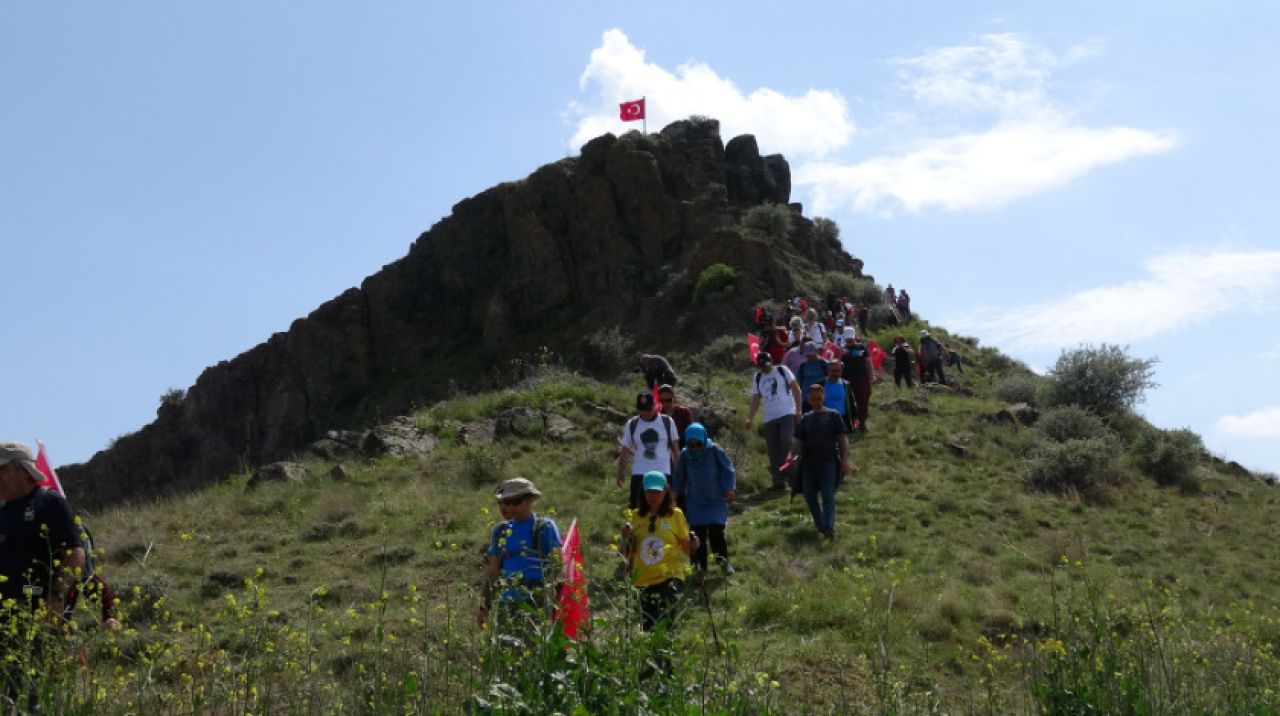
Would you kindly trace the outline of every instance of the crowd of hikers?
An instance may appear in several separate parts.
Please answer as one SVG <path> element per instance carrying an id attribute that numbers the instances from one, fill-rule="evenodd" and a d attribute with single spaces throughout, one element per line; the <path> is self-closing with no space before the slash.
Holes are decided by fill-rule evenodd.
<path id="1" fill-rule="evenodd" d="M 871 308 L 831 294 L 822 310 L 801 297 L 777 302 L 777 315 L 763 306 L 756 308 L 747 346 L 755 371 L 747 388 L 751 400 L 743 427 L 752 429 L 758 414 L 766 447 L 771 493 L 802 494 L 818 534 L 829 541 L 836 536 L 835 493 L 853 467 L 850 445 L 867 433 L 871 390 L 886 362 L 892 360 L 895 385 L 914 387 L 915 381 L 947 383 L 946 367 L 963 373 L 962 358 L 923 329 L 914 348 L 903 335 L 896 335 L 889 353 L 867 337 Z M 616 484 L 627 491 L 628 518 L 619 531 L 618 544 L 640 604 L 640 624 L 645 631 L 672 630 L 686 580 L 693 575 L 704 590 L 712 559 L 726 578 L 736 571 L 730 560 L 726 528 L 738 488 L 734 463 L 692 411 L 677 400 L 678 376 L 670 360 L 661 355 L 641 354 L 635 360 L 647 388 L 635 394 L 635 413 L 624 422 L 619 439 Z M 532 509 L 541 492 L 527 479 L 515 478 L 500 485 L 495 493 L 504 519 L 491 533 L 479 623 L 484 625 L 500 582 L 499 608 L 509 615 L 537 610 L 549 586 L 543 571 L 559 543 L 556 523 Z M 909 294 L 890 285 L 884 294 L 890 326 L 911 322 Z"/>
<path id="2" fill-rule="evenodd" d="M 871 308 L 830 294 L 821 308 L 800 297 L 779 301 L 776 314 L 762 306 L 756 309 L 746 346 L 755 370 L 747 387 L 751 402 L 743 427 L 752 429 L 759 414 L 766 449 L 771 493 L 802 494 L 817 532 L 828 541 L 836 536 L 835 492 L 852 469 L 851 444 L 868 432 L 870 397 L 886 361 L 891 361 L 895 386 L 914 387 L 915 381 L 947 383 L 946 369 L 964 373 L 961 357 L 923 329 L 914 348 L 903 335 L 896 335 L 888 353 L 867 336 Z M 726 578 L 734 574 L 725 528 L 738 491 L 734 462 L 689 407 L 679 404 L 676 388 L 680 380 L 670 360 L 660 355 L 642 354 L 635 359 L 646 389 L 636 392 L 635 412 L 620 429 L 616 485 L 627 490 L 628 518 L 618 534 L 618 549 L 638 595 L 641 628 L 668 632 L 673 628 L 686 579 L 694 574 L 703 590 L 712 561 Z M 59 489 L 51 489 L 31 450 L 17 441 L 0 443 L 0 618 L 26 612 L 65 629 L 79 596 L 90 595 L 102 604 L 101 624 L 118 631 L 115 595 L 92 567 L 92 540 Z M 491 530 L 477 624 L 486 625 L 496 604 L 499 621 L 513 624 L 517 615 L 545 614 L 556 580 L 548 578 L 552 556 L 561 550 L 562 538 L 556 521 L 533 510 L 542 493 L 528 479 L 512 478 L 497 487 L 495 495 L 503 521 Z M 884 292 L 891 326 L 911 322 L 909 294 L 890 285 Z M 16 705 L 21 698 L 35 698 L 23 673 L 4 667 L 4 697 Z M 0 630 L 6 653 L 40 647 L 14 630 Z"/>

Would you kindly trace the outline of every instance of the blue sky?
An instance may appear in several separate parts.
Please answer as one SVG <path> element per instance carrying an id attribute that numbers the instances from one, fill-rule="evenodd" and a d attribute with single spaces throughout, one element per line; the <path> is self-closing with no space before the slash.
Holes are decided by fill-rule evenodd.
<path id="1" fill-rule="evenodd" d="M 882 3 L 584 3 L 218 3 L 70 3 L 9 5 L 0 10 L 0 230 L 8 277 L 0 305 L 8 337 L 0 372 L 6 399 L 0 438 L 46 442 L 55 463 L 78 461 L 151 420 L 166 388 L 190 386 L 203 368 L 250 348 L 406 252 L 411 241 L 465 197 L 575 152 L 585 137 L 633 128 L 616 121 L 617 101 L 648 96 L 651 130 L 695 112 L 720 118 L 725 134 L 755 133 L 764 151 L 786 153 L 806 212 L 838 220 L 846 246 L 879 280 L 910 289 L 916 308 L 930 320 L 1004 349 L 1042 370 L 1065 348 L 1106 340 L 1160 361 L 1143 413 L 1162 427 L 1192 427 L 1214 451 L 1258 469 L 1280 471 L 1280 204 L 1274 200 L 1280 152 L 1272 136 L 1280 114 L 1280 6 L 1263 3 L 912 3 L 905 9 Z"/>

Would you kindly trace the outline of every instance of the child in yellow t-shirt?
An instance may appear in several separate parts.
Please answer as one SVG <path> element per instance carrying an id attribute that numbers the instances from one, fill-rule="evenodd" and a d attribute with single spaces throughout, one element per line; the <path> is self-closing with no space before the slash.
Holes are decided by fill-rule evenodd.
<path id="1" fill-rule="evenodd" d="M 651 632 L 659 622 L 665 623 L 669 629 L 674 621 L 675 609 L 684 579 L 691 571 L 689 556 L 697 547 L 697 536 L 690 531 L 683 512 L 676 506 L 665 475 L 652 471 L 645 474 L 643 481 L 644 498 L 639 508 L 632 513 L 629 524 L 623 524 L 619 550 L 630 560 L 633 584 L 640 589 L 642 606 L 642 627 Z"/>

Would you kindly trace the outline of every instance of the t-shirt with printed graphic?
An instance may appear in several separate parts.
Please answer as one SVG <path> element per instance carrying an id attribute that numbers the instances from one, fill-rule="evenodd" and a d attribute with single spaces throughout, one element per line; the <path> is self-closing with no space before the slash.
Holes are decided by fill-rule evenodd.
<path id="1" fill-rule="evenodd" d="M 497 524 L 492 533 L 488 554 L 500 558 L 502 579 L 504 586 L 501 601 L 522 601 L 531 599 L 531 594 L 524 586 L 542 582 L 544 578 L 544 567 L 560 547 L 561 539 L 555 522 L 551 519 L 533 514 L 529 518 L 516 522 L 507 521 Z M 542 525 L 538 532 L 538 545 L 534 545 L 534 527 L 540 521 Z"/>
<path id="2" fill-rule="evenodd" d="M 642 475 L 649 471 L 657 471 L 669 476 L 672 471 L 672 460 L 671 443 L 678 440 L 677 430 L 672 419 L 668 416 L 656 414 L 652 420 L 646 421 L 637 416 L 633 417 L 624 425 L 620 444 L 632 451 L 631 475 Z"/>
<path id="3" fill-rule="evenodd" d="M 631 561 L 633 584 L 638 587 L 652 586 L 673 578 L 684 579 L 691 571 L 689 556 L 680 548 L 680 542 L 689 539 L 689 528 L 683 511 L 674 507 L 672 514 L 667 516 L 639 514 L 639 511 L 633 511 L 631 519 L 632 539 Z"/>
<path id="4" fill-rule="evenodd" d="M 783 416 L 795 414 L 795 401 L 790 386 L 796 382 L 794 375 L 784 366 L 777 366 L 767 373 L 758 372 L 753 380 L 750 395 L 760 395 L 763 408 L 763 422 L 767 423 Z"/>

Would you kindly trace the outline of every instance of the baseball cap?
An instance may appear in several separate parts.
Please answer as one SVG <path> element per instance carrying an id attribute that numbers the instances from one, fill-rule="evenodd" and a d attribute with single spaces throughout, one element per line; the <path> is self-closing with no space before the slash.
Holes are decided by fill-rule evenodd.
<path id="1" fill-rule="evenodd" d="M 636 408 L 639 410 L 650 410 L 654 408 L 654 397 L 652 393 L 648 392 L 641 392 L 637 394 L 636 403 Z"/>
<path id="2" fill-rule="evenodd" d="M 644 491 L 664 491 L 667 487 L 667 478 L 663 473 L 656 471 L 649 471 L 644 475 L 643 482 L 643 487 Z"/>
<path id="3" fill-rule="evenodd" d="M 0 442 L 0 467 L 17 460 L 33 480 L 40 481 L 44 480 L 44 476 L 37 469 L 34 456 L 26 445 L 15 441 Z"/>

